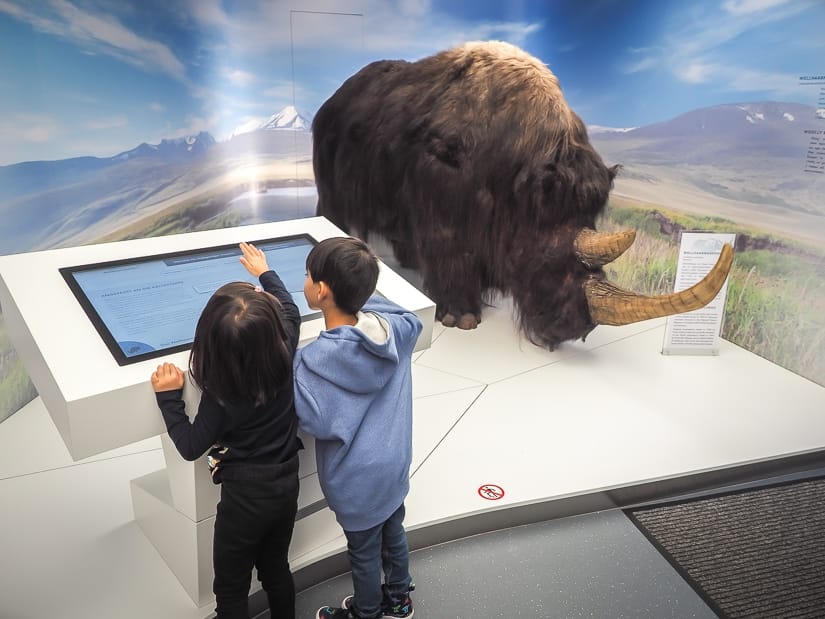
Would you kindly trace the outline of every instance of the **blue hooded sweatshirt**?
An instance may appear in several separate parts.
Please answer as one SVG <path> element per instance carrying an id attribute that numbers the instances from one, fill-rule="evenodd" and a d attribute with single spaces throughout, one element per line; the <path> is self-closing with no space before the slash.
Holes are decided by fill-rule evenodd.
<path id="1" fill-rule="evenodd" d="M 315 438 L 317 470 L 321 488 L 340 525 L 346 531 L 362 531 L 383 523 L 403 502 L 409 490 L 409 474 L 412 452 L 412 408 L 411 355 L 423 326 L 416 315 L 381 297 L 372 296 L 358 314 L 358 325 L 338 327 L 322 332 L 316 340 L 297 351 L 294 364 L 295 390 L 295 406 L 301 429 Z"/>

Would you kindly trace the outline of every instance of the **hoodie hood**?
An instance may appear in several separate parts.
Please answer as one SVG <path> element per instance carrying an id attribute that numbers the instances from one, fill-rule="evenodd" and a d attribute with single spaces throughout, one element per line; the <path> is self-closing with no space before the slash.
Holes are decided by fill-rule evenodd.
<path id="1" fill-rule="evenodd" d="M 394 336 L 385 319 L 377 314 L 364 314 L 359 312 L 356 326 L 341 326 L 321 333 L 315 345 L 307 347 L 301 352 L 301 359 L 306 369 L 338 387 L 349 392 L 359 394 L 367 394 L 380 391 L 392 377 L 399 363 L 399 354 Z M 340 362 L 341 354 L 346 358 L 359 360 L 343 366 Z M 335 355 L 328 354 L 333 350 L 337 351 Z"/>

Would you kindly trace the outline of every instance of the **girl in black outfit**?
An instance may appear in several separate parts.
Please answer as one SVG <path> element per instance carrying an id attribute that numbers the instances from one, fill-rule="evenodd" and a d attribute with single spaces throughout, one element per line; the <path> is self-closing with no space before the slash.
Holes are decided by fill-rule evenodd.
<path id="1" fill-rule="evenodd" d="M 190 425 L 181 396 L 186 374 L 172 363 L 162 363 L 150 378 L 171 439 L 185 460 L 195 460 L 210 450 L 207 460 L 215 483 L 222 484 L 215 522 L 213 560 L 217 617 L 221 619 L 248 618 L 247 604 L 253 565 L 268 597 L 272 617 L 294 618 L 295 591 L 287 557 L 297 509 L 298 489 L 298 451 L 301 447 L 294 405 L 292 362 L 299 338 L 300 312 L 277 274 L 269 269 L 263 251 L 243 242 L 241 263 L 253 275 L 259 278 L 262 288 L 241 281 L 224 285 L 211 296 L 198 321 L 189 361 L 190 377 L 202 392 L 197 414 Z"/>

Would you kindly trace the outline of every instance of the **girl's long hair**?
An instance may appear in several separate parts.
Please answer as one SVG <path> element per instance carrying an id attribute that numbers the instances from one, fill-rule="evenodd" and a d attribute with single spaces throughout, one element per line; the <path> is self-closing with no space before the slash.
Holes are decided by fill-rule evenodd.
<path id="1" fill-rule="evenodd" d="M 190 374 L 196 385 L 223 405 L 252 402 L 256 406 L 274 398 L 279 390 L 292 378 L 292 358 L 280 314 L 281 304 L 275 297 L 246 282 L 232 282 L 221 287 L 210 298 L 197 323 L 189 363 Z"/>

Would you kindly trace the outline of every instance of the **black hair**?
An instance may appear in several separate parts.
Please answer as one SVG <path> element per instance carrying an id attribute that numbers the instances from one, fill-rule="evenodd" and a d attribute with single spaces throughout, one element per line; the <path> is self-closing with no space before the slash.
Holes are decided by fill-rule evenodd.
<path id="1" fill-rule="evenodd" d="M 323 240 L 311 250 L 307 257 L 306 264 L 307 272 L 313 282 L 323 282 L 330 288 L 336 305 L 340 310 L 353 315 L 360 311 L 366 301 L 375 292 L 379 271 L 378 259 L 368 245 L 359 239 L 351 237 L 334 237 Z"/>
<path id="2" fill-rule="evenodd" d="M 195 384 L 223 405 L 234 402 L 252 402 L 257 406 L 275 397 L 280 388 L 292 379 L 292 357 L 287 342 L 287 336 L 280 316 L 281 304 L 275 297 L 246 282 L 233 282 L 221 286 L 210 298 L 201 314 L 197 324 L 189 361 L 190 374 Z"/>

